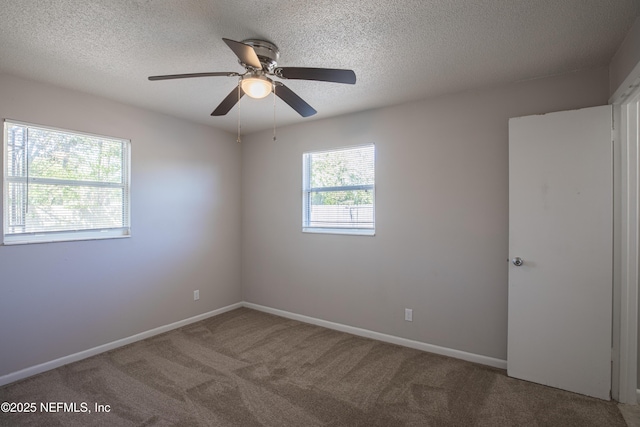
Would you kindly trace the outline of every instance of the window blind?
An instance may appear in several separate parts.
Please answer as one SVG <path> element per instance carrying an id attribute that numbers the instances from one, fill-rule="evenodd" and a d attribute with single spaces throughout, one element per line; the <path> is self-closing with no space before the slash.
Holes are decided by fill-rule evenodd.
<path id="1" fill-rule="evenodd" d="M 84 238 L 116 237 L 129 234 L 129 141 L 120 139 L 84 134 L 13 122 L 5 121 L 5 177 L 4 230 L 5 243 L 23 243 L 31 241 L 74 240 L 73 232 L 81 233 Z"/>
<path id="2" fill-rule="evenodd" d="M 369 145 L 317 152 L 311 152 L 303 154 L 303 231 L 336 231 L 373 230 L 375 226 L 375 145 Z"/>

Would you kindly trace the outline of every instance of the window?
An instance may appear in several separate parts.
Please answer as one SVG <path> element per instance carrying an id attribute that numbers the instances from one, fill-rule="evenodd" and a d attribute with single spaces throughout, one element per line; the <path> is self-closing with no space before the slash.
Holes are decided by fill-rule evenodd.
<path id="1" fill-rule="evenodd" d="M 362 146 L 337 149 L 329 151 L 303 153 L 303 232 L 374 235 L 375 231 L 375 193 L 374 189 L 375 179 L 375 146 L 371 144 Z"/>
<path id="2" fill-rule="evenodd" d="M 4 121 L 3 244 L 11 244 L 124 237 L 129 236 L 129 158 L 130 142 L 126 140 L 71 132 L 16 122 Z"/>

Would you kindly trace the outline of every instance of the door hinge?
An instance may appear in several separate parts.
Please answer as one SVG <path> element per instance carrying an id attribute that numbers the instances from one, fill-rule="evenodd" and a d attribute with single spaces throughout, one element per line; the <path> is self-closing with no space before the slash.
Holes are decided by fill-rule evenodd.
<path id="1" fill-rule="evenodd" d="M 611 112 L 611 127 L 612 131 L 615 130 L 615 110 L 612 105 Z"/>

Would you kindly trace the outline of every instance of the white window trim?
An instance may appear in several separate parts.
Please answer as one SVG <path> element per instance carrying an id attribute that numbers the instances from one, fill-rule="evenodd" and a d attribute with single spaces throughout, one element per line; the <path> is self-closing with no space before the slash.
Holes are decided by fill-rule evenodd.
<path id="1" fill-rule="evenodd" d="M 302 231 L 305 233 L 320 234 L 350 235 L 375 236 L 375 229 L 368 229 L 346 228 L 330 228 L 308 227 L 303 227 Z"/>
<path id="2" fill-rule="evenodd" d="M 44 243 L 65 242 L 78 241 L 95 240 L 112 239 L 127 238 L 131 236 L 130 231 L 121 229 L 102 229 L 102 230 L 53 232 L 47 233 L 26 233 L 18 235 L 9 235 L 4 238 L 4 245 L 20 245 L 38 243 Z"/>
<path id="3" fill-rule="evenodd" d="M 307 154 L 316 154 L 374 146 L 374 174 L 376 161 L 375 152 L 375 143 L 363 144 L 333 148 L 321 150 L 307 151 L 303 153 L 303 159 L 307 158 L 307 164 L 303 164 L 302 172 L 303 176 L 302 183 L 302 233 L 321 234 L 348 235 L 369 236 L 375 236 L 376 232 L 375 211 L 375 199 L 376 201 L 375 183 L 370 185 L 341 186 L 333 187 L 309 188 L 309 176 L 310 164 L 308 164 L 308 159 Z M 350 190 L 368 190 L 372 191 L 374 203 L 373 204 L 373 218 L 374 228 L 349 228 L 313 227 L 307 226 L 308 213 L 307 211 L 309 194 L 313 192 L 347 191 Z"/>
<path id="4" fill-rule="evenodd" d="M 0 231 L 2 235 L 2 245 L 20 245 L 38 243 L 46 243 L 91 240 L 116 239 L 131 237 L 131 202 L 130 198 L 131 176 L 131 140 L 124 138 L 77 131 L 32 123 L 6 118 L 3 121 L 3 144 L 0 159 L 2 163 L 2 177 L 3 183 L 1 204 L 3 220 L 0 224 Z M 117 139 L 123 141 L 126 147 L 123 159 L 125 170 L 125 195 L 127 208 L 125 221 L 126 227 L 118 228 L 83 230 L 71 230 L 51 232 L 25 233 L 6 235 L 4 230 L 8 229 L 7 223 L 8 219 L 4 207 L 8 193 L 8 185 L 12 182 L 25 182 L 58 184 L 62 182 L 73 185 L 120 188 L 122 184 L 104 183 L 100 182 L 47 179 L 30 177 L 26 178 L 18 177 L 7 177 L 7 164 L 5 158 L 8 140 L 5 126 L 7 122 L 13 124 L 48 130 L 56 132 L 73 133 L 79 135 L 109 139 Z"/>

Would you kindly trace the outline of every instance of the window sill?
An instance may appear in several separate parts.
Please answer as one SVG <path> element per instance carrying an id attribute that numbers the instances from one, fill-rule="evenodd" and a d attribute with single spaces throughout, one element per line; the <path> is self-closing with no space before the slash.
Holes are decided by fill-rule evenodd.
<path id="1" fill-rule="evenodd" d="M 89 232 L 48 233 L 42 234 L 18 235 L 13 236 L 9 235 L 4 236 L 3 245 L 7 246 L 14 245 L 19 245 L 41 243 L 68 242 L 73 241 L 101 240 L 110 239 L 118 239 L 131 237 L 130 231 L 118 230 L 104 230 L 106 231 L 97 232 L 93 231 Z"/>
<path id="2" fill-rule="evenodd" d="M 352 229 L 330 228 L 319 228 L 303 227 L 302 231 L 303 233 L 322 234 L 329 234 L 348 235 L 371 236 L 375 236 L 375 229 Z"/>

